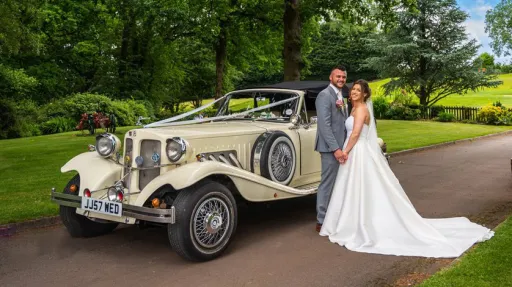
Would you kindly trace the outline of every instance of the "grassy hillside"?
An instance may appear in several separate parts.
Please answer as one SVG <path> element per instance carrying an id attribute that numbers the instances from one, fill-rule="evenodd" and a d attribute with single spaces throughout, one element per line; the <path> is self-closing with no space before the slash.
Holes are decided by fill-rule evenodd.
<path id="1" fill-rule="evenodd" d="M 504 74 L 497 77 L 504 82 L 503 84 L 495 88 L 488 88 L 475 92 L 469 92 L 465 95 L 452 95 L 445 98 L 437 103 L 438 105 L 453 106 L 458 106 L 479 107 L 492 104 L 494 101 L 499 101 L 507 107 L 512 107 L 512 74 Z M 383 89 L 380 87 L 389 81 L 389 79 L 384 80 L 376 81 L 370 83 L 374 96 L 383 96 Z M 415 102 L 419 102 L 417 98 L 415 98 Z"/>

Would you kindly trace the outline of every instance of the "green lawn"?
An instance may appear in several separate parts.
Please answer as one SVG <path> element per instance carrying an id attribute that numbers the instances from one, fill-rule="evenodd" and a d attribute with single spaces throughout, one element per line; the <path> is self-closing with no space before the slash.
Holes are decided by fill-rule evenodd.
<path id="1" fill-rule="evenodd" d="M 57 206 L 49 201 L 51 188 L 56 187 L 60 192 L 74 174 L 68 173 L 62 174 L 59 169 L 70 159 L 76 155 L 87 150 L 88 144 L 95 144 L 95 137 L 77 132 L 70 132 L 61 134 L 5 140 L 0 140 L 0 224 L 22 221 L 43 216 L 57 215 L 58 210 Z M 116 134 L 122 140 L 126 131 L 134 127 L 123 127 L 117 129 Z M 104 132 L 100 128 L 99 132 Z"/>
<path id="2" fill-rule="evenodd" d="M 506 221 L 499 226 L 495 231 L 495 235 L 491 240 L 480 243 L 472 250 L 464 255 L 460 260 L 452 266 L 435 274 L 420 285 L 420 287 L 489 287 L 494 286 L 498 287 L 507 286 L 512 286 L 512 217 L 509 217 Z"/>
<path id="3" fill-rule="evenodd" d="M 43 216 L 49 216 L 57 214 L 57 205 L 50 202 L 50 195 L 51 187 L 56 187 L 60 192 L 73 175 L 69 173 L 63 174 L 60 171 L 61 166 L 74 156 L 87 150 L 87 144 L 94 144 L 94 136 L 82 135 L 78 132 L 71 132 L 53 135 L 6 140 L 0 140 L 0 183 L 0 224 L 22 221 Z M 449 123 L 427 122 L 415 122 L 378 120 L 379 136 L 386 141 L 390 152 L 439 143 L 447 141 L 483 135 L 512 129 L 512 127 L 502 127 Z M 118 128 L 116 133 L 122 141 L 125 132 L 131 127 Z"/>
<path id="4" fill-rule="evenodd" d="M 393 152 L 435 144 L 456 140 L 475 137 L 510 130 L 512 130 L 512 126 L 493 126 L 472 124 L 452 123 L 446 123 L 427 121 L 409 121 L 387 120 L 377 120 L 378 135 L 386 142 L 388 148 L 388 152 Z"/>
<path id="5" fill-rule="evenodd" d="M 489 88 L 474 92 L 469 92 L 465 95 L 451 95 L 439 101 L 436 105 L 452 106 L 456 106 L 479 107 L 492 104 L 494 102 L 499 100 L 505 107 L 512 107 L 512 74 L 504 74 L 497 77 L 504 82 L 503 84 L 495 88 Z M 375 97 L 383 95 L 383 91 L 380 87 L 389 81 L 389 79 L 377 81 L 369 83 Z M 414 99 L 418 102 L 417 98 Z"/>

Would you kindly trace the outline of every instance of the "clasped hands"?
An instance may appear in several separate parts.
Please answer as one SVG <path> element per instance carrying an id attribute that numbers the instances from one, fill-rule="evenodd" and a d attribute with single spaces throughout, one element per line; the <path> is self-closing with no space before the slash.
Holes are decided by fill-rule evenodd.
<path id="1" fill-rule="evenodd" d="M 340 164 L 344 164 L 348 159 L 348 152 L 344 151 L 340 150 L 342 149 L 337 149 L 334 153 L 334 155 L 336 159 Z"/>

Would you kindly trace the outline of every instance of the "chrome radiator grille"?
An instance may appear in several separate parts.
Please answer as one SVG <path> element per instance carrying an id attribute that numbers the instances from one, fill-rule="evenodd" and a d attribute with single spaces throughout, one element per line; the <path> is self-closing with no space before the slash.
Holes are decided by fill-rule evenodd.
<path id="1" fill-rule="evenodd" d="M 128 167 L 132 166 L 133 158 L 133 141 L 131 138 L 127 138 L 126 141 L 125 151 L 124 164 L 124 171 L 123 175 L 125 184 L 125 187 L 129 189 L 131 181 L 131 174 L 127 176 L 125 175 L 130 172 Z"/>
<path id="2" fill-rule="evenodd" d="M 161 142 L 154 140 L 143 140 L 141 143 L 140 150 L 141 154 L 140 155 L 143 159 L 142 168 L 152 167 L 156 165 L 160 165 L 161 159 Z M 151 181 L 155 178 L 160 175 L 160 168 L 155 168 L 153 169 L 143 169 L 139 171 L 139 189 L 141 190 Z M 159 155 L 155 158 L 153 158 L 153 155 Z M 157 158 L 157 161 L 153 160 Z"/>

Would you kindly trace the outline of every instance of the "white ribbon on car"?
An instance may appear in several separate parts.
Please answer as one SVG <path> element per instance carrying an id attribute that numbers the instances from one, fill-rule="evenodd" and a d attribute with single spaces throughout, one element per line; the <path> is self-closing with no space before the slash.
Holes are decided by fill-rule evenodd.
<path id="1" fill-rule="evenodd" d="M 165 123 L 172 122 L 186 117 L 200 111 L 205 109 L 211 106 L 217 102 L 225 98 L 227 95 L 221 97 L 210 103 L 182 114 L 163 120 L 156 122 L 150 124 L 144 125 L 144 128 L 151 127 L 160 126 Z"/>
<path id="2" fill-rule="evenodd" d="M 272 103 L 256 108 L 239 113 L 225 116 L 221 116 L 209 118 L 205 118 L 185 121 L 179 122 L 175 122 L 175 121 L 183 118 L 189 115 L 193 114 L 210 106 L 216 102 L 224 97 L 220 98 L 217 100 L 211 103 L 194 110 L 188 112 L 178 116 L 157 122 L 149 124 L 144 126 L 144 128 L 149 127 L 153 127 L 170 126 L 187 124 L 200 123 L 210 121 L 219 120 L 223 120 L 237 117 L 269 108 L 289 102 L 290 102 L 300 97 L 297 94 L 297 96 L 287 99 Z"/>

